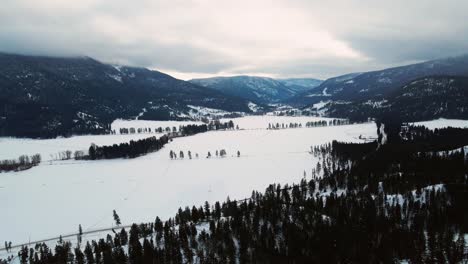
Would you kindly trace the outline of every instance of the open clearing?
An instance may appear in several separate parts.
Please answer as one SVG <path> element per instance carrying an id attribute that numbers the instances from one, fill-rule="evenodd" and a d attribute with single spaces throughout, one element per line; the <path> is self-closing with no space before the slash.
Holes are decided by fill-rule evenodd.
<path id="1" fill-rule="evenodd" d="M 8 138 L 0 137 L 0 160 L 7 159 L 16 159 L 21 155 L 33 155 L 37 153 L 41 154 L 43 162 L 52 159 L 57 159 L 58 152 L 69 150 L 73 151 L 80 150 L 87 150 L 92 143 L 99 145 L 108 145 L 122 143 L 149 137 L 151 134 L 131 134 L 129 135 L 101 135 L 97 136 L 93 135 L 79 136 L 75 136 L 67 138 L 45 139 Z"/>

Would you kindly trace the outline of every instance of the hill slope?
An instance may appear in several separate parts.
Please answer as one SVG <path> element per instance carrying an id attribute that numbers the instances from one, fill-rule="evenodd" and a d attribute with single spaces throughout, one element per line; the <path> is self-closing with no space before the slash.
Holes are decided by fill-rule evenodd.
<path id="1" fill-rule="evenodd" d="M 87 57 L 67 58 L 46 57 L 0 54 L 0 132 L 0 136 L 16 136 L 47 137 L 77 133 L 100 133 L 106 130 L 109 123 L 116 118 L 134 118 L 138 115 L 140 119 L 177 119 L 183 117 L 189 110 L 188 105 L 192 105 L 220 109 L 228 111 L 250 111 L 245 100 L 227 95 L 177 79 L 163 73 L 142 68 L 108 65 Z"/>
<path id="2" fill-rule="evenodd" d="M 468 55 L 442 59 L 404 66 L 397 67 L 376 71 L 346 75 L 326 80 L 318 87 L 311 91 L 300 94 L 289 101 L 294 104 L 301 105 L 307 105 L 315 103 L 325 99 L 349 101 L 367 100 L 369 99 L 376 100 L 384 98 L 391 94 L 407 83 L 414 80 L 427 76 L 443 75 L 460 76 L 468 76 Z"/>
<path id="3" fill-rule="evenodd" d="M 414 80 L 394 91 L 384 99 L 379 101 L 369 100 L 364 100 L 344 103 L 339 101 L 331 103 L 328 107 L 328 114 L 332 116 L 347 116 L 353 119 L 365 119 L 368 117 L 380 117 L 389 116 L 400 119 L 403 121 L 416 121 L 427 120 L 437 118 L 453 118 L 468 119 L 468 77 L 462 76 L 430 76 Z"/>

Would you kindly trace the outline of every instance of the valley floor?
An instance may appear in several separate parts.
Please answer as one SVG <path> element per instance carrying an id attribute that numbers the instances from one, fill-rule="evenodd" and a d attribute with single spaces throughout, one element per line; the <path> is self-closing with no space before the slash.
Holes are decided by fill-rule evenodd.
<path id="1" fill-rule="evenodd" d="M 263 128 L 248 127 L 249 119 L 253 117 L 233 121 L 250 129 L 230 131 L 214 131 L 188 137 L 178 138 L 164 147 L 161 151 L 134 159 L 126 159 L 91 161 L 59 161 L 45 162 L 27 171 L 0 174 L 0 210 L 4 216 L 0 229 L 1 239 L 11 241 L 15 244 L 76 232 L 80 223 L 84 231 L 101 228 L 108 228 L 113 226 L 112 210 L 117 210 L 123 224 L 153 221 L 157 215 L 163 219 L 174 215 L 178 208 L 222 200 L 228 196 L 232 199 L 240 199 L 250 197 L 252 190 L 262 190 L 270 183 L 288 183 L 297 182 L 305 176 L 310 177 L 311 170 L 315 167 L 317 160 L 309 154 L 310 146 L 327 143 L 333 140 L 359 142 L 366 138 L 376 138 L 376 127 L 374 123 L 328 127 L 286 129 L 282 130 L 267 130 Z M 170 160 L 169 153 L 172 149 L 175 153 L 191 151 L 193 155 L 199 153 L 199 158 Z M 227 150 L 227 156 L 223 158 L 215 158 L 215 150 Z M 213 156 L 209 159 L 205 158 L 209 150 Z M 268 119 L 271 123 L 278 121 L 273 119 Z M 240 158 L 235 154 L 240 151 Z M 138 136 L 149 136 L 144 134 Z"/>

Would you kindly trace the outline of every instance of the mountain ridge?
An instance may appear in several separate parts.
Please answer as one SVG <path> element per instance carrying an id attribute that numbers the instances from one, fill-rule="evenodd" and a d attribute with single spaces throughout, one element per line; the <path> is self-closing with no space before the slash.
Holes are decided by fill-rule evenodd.
<path id="1" fill-rule="evenodd" d="M 327 79 L 312 91 L 299 94 L 286 102 L 300 106 L 307 106 L 325 99 L 330 100 L 337 100 L 352 101 L 384 98 L 410 81 L 427 76 L 441 75 L 468 76 L 468 54 L 457 56 L 444 58 L 379 70 L 357 73 L 353 73 Z M 327 91 L 326 98 L 316 91 Z"/>
<path id="2" fill-rule="evenodd" d="M 354 102 L 343 102 L 339 101 L 331 102 L 326 106 L 326 113 L 331 116 L 341 116 L 345 115 L 354 120 L 364 120 L 369 117 L 380 118 L 391 118 L 406 122 L 412 122 L 429 120 L 439 118 L 468 119 L 468 76 L 435 75 L 437 76 L 425 76 L 409 82 L 393 92 L 386 97 L 380 100 L 362 100 Z"/>

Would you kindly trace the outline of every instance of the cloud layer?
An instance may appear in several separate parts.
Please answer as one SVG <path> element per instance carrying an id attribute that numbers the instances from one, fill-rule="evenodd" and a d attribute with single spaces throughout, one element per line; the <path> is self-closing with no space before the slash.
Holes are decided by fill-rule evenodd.
<path id="1" fill-rule="evenodd" d="M 54 0 L 3 0 L 0 10 L 0 52 L 67 56 L 72 55 L 87 55 L 106 62 L 154 68 L 185 78 L 214 75 L 256 74 L 280 77 L 312 77 L 325 78 L 345 73 L 376 69 L 413 62 L 467 53 L 468 49 L 468 25 L 465 20 L 468 2 L 452 0 L 377 1 L 373 0 L 320 1 L 308 0 L 269 1 L 265 0 L 136 0 L 132 1 L 116 0 L 84 0 L 76 1 Z"/>

